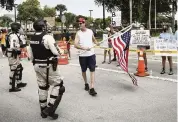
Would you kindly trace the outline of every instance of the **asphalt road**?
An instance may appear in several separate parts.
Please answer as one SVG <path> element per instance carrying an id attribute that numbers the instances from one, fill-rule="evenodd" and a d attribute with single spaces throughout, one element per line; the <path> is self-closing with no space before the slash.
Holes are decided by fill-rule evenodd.
<path id="1" fill-rule="evenodd" d="M 175 74 L 171 76 L 167 75 L 169 74 L 160 75 L 161 67 L 161 63 L 158 56 L 158 58 L 154 58 L 151 54 L 148 59 L 149 74 L 152 70 L 152 75 L 148 77 L 136 77 L 138 81 L 138 87 L 134 86 L 131 81 L 129 77 L 117 66 L 116 68 L 117 62 L 113 62 L 110 64 L 100 64 L 103 60 L 102 49 L 96 49 L 97 59 L 96 79 L 95 88 L 98 93 L 99 94 L 95 97 L 90 96 L 84 89 L 84 84 L 82 79 L 79 65 L 78 60 L 75 49 L 72 49 L 72 59 L 70 60 L 68 65 L 60 65 L 61 73 L 64 77 L 64 84 L 66 88 L 66 92 L 65 92 L 61 103 L 56 111 L 59 115 L 59 119 L 53 122 L 120 122 L 176 122 L 177 120 L 177 77 L 177 65 L 178 64 L 174 63 L 174 70 Z M 23 77 L 23 81 L 28 83 L 27 87 L 23 88 L 21 92 L 15 93 L 8 93 L 9 85 L 9 68 L 7 58 L 2 58 L 0 55 L 0 78 L 1 76 L 0 85 L 0 122 L 43 122 L 51 120 L 49 118 L 43 120 L 40 116 L 40 110 L 38 100 L 38 90 L 35 73 L 33 67 L 31 63 L 25 59 L 22 62 L 24 68 Z M 137 62 L 137 54 L 131 53 L 129 57 L 129 70 L 132 74 L 136 72 Z M 87 71 L 88 76 L 91 75 Z M 176 62 L 176 59 L 173 60 Z"/>

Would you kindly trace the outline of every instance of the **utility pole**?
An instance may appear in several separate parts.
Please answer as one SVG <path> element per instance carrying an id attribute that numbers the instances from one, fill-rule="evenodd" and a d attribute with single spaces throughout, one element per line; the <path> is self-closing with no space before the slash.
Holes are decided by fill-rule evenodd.
<path id="1" fill-rule="evenodd" d="M 92 17 L 92 11 L 94 10 L 89 10 L 90 12 L 90 20 Z"/>
<path id="2" fill-rule="evenodd" d="M 14 14 L 15 22 L 17 22 L 17 13 L 16 15 L 17 5 L 19 4 L 14 4 Z"/>
<path id="3" fill-rule="evenodd" d="M 151 0 L 150 0 L 149 5 L 149 29 L 151 29 Z"/>
<path id="4" fill-rule="evenodd" d="M 174 6 L 175 3 L 173 2 L 177 2 L 173 0 L 172 3 L 172 32 L 175 32 L 175 26 L 174 28 L 175 24 L 175 4 Z"/>
<path id="5" fill-rule="evenodd" d="M 157 5 L 156 4 L 156 0 L 155 1 L 155 30 L 157 27 L 156 23 L 157 25 L 156 18 L 157 20 L 156 16 L 157 18 L 157 12 L 156 14 L 157 10 L 156 12 Z"/>
<path id="6" fill-rule="evenodd" d="M 132 24 L 132 0 L 129 0 L 130 12 L 130 24 Z"/>
<path id="7" fill-rule="evenodd" d="M 103 0 L 103 30 L 104 30 L 106 26 L 105 15 L 105 0 Z"/>

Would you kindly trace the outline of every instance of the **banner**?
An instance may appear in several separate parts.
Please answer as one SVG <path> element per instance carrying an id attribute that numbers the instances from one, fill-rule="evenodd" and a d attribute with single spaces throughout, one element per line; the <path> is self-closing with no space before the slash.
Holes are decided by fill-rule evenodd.
<path id="1" fill-rule="evenodd" d="M 120 26 L 121 26 L 121 11 L 116 11 L 118 12 L 112 12 L 111 20 L 111 24 L 113 27 Z"/>
<path id="2" fill-rule="evenodd" d="M 155 39 L 154 42 L 154 52 L 156 56 L 177 56 L 177 46 L 175 41 L 173 40 L 158 39 Z"/>
<path id="3" fill-rule="evenodd" d="M 108 48 L 108 34 L 103 34 L 103 41 L 100 45 L 100 48 Z"/>
<path id="4" fill-rule="evenodd" d="M 131 33 L 131 39 L 130 44 L 135 45 L 150 45 L 150 31 L 148 30 L 132 30 Z"/>

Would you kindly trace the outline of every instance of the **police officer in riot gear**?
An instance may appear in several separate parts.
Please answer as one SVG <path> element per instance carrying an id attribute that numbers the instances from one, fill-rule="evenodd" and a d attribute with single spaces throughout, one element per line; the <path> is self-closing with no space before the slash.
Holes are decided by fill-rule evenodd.
<path id="1" fill-rule="evenodd" d="M 62 53 L 64 53 L 64 51 L 59 48 L 55 43 L 55 42 L 54 38 L 45 31 L 46 24 L 44 20 L 38 20 L 34 22 L 33 26 L 36 32 L 35 33 L 31 38 L 30 43 L 29 53 L 32 61 L 33 63 L 37 78 L 38 87 L 39 87 L 38 91 L 39 95 L 39 101 L 41 110 L 41 114 L 42 118 L 46 118 L 48 116 L 53 118 L 51 119 L 57 119 L 59 115 L 55 113 L 56 110 L 61 100 L 62 96 L 65 91 L 65 87 L 63 85 L 63 79 L 60 73 L 58 65 L 58 61 L 57 56 L 58 56 Z M 53 86 L 51 91 L 49 100 L 47 100 L 48 96 L 48 94 L 49 86 Z"/>
<path id="2" fill-rule="evenodd" d="M 28 84 L 27 83 L 23 83 L 21 82 L 22 78 L 22 74 L 23 68 L 21 62 L 20 64 L 19 56 L 21 53 L 20 48 L 24 47 L 25 45 L 25 41 L 23 37 L 24 36 L 19 34 L 19 30 L 21 29 L 21 25 L 18 23 L 13 23 L 12 22 L 11 27 L 12 32 L 8 34 L 7 38 L 6 39 L 6 47 L 7 45 L 6 55 L 8 58 L 10 69 L 10 84 L 12 87 L 13 88 L 9 89 L 9 92 L 17 92 L 22 90 L 18 88 L 24 87 Z"/>

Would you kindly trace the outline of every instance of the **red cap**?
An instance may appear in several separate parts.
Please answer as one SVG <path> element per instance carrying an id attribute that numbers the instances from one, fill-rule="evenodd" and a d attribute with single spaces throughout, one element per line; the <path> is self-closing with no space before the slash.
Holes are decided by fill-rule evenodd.
<path id="1" fill-rule="evenodd" d="M 79 20 L 77 21 L 85 23 L 85 19 L 83 18 L 79 18 Z"/>

